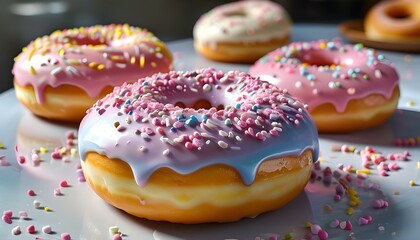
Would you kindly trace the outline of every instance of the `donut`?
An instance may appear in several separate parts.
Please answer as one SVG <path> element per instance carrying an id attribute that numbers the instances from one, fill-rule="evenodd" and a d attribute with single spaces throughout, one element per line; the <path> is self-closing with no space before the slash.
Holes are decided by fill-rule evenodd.
<path id="1" fill-rule="evenodd" d="M 261 78 L 281 88 L 287 89 L 292 95 L 308 105 L 308 109 L 314 119 L 319 132 L 326 133 L 341 133 L 357 131 L 380 125 L 388 119 L 396 108 L 400 94 L 398 84 L 398 75 L 395 69 L 384 56 L 372 49 L 366 48 L 361 44 L 344 44 L 339 41 L 318 40 L 310 42 L 295 42 L 271 52 L 257 61 L 250 69 L 250 74 Z"/>
<path id="2" fill-rule="evenodd" d="M 296 197 L 304 188 L 310 176 L 313 161 L 317 159 L 319 148 L 316 127 L 304 104 L 294 99 L 285 91 L 242 72 L 232 71 L 226 73 L 209 68 L 186 72 L 159 73 L 149 77 L 143 78 L 132 84 L 123 84 L 89 109 L 79 128 L 78 139 L 82 167 L 86 180 L 97 194 L 110 204 L 135 216 L 148 219 L 181 223 L 228 222 L 256 215 L 279 208 Z"/>
<path id="3" fill-rule="evenodd" d="M 114 24 L 104 26 L 100 25 L 55 31 L 51 35 L 38 38 L 33 41 L 16 57 L 12 72 L 14 76 L 14 85 L 17 99 L 36 115 L 53 120 L 73 122 L 80 122 L 86 112 L 96 101 L 112 91 L 113 86 L 121 85 L 125 81 L 135 81 L 141 77 L 148 76 L 158 72 L 169 72 L 172 67 L 172 57 L 165 44 L 147 30 L 127 25 L 118 25 Z"/>
<path id="4" fill-rule="evenodd" d="M 195 25 L 193 30 L 194 46 L 197 51 L 204 56 L 212 60 L 227 62 L 248 63 L 254 62 L 262 56 L 278 47 L 288 43 L 291 30 L 291 21 L 289 16 L 282 6 L 274 2 L 252 0 L 250 1 L 239 1 L 217 6 L 199 18 Z"/>
<path id="5" fill-rule="evenodd" d="M 387 1 L 383 1 L 376 4 L 370 8 L 364 20 L 364 25 L 366 37 L 372 40 L 388 42 L 402 43 L 416 43 L 420 42 L 420 1 L 416 0 L 405 0 L 393 1 L 389 0 Z"/>

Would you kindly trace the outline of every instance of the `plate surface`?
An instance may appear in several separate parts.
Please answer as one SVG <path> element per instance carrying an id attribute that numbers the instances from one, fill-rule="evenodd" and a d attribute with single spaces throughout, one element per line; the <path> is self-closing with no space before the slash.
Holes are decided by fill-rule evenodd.
<path id="1" fill-rule="evenodd" d="M 85 182 L 79 182 L 75 166 L 80 162 L 77 156 L 69 156 L 67 161 L 51 159 L 50 153 L 55 147 L 65 145 L 67 131 L 77 131 L 78 126 L 49 122 L 34 116 L 20 105 L 16 98 L 13 90 L 0 94 L 0 109 L 6 109 L 0 120 L 0 141 L 5 145 L 0 151 L 5 166 L 0 166 L 0 211 L 13 210 L 12 225 L 0 221 L 0 239 L 60 239 L 60 233 L 68 232 L 75 239 L 111 239 L 108 229 L 112 226 L 118 226 L 124 235 L 123 239 L 165 240 L 174 239 L 255 239 L 259 237 L 263 239 L 282 239 L 288 234 L 292 234 L 297 239 L 304 236 L 310 231 L 304 226 L 309 222 L 319 225 L 329 233 L 329 239 L 418 239 L 418 217 L 420 213 L 420 186 L 409 186 L 410 179 L 420 184 L 420 169 L 416 166 L 420 158 L 420 145 L 413 147 L 395 146 L 393 141 L 397 138 L 406 139 L 420 137 L 420 97 L 419 93 L 420 83 L 416 76 L 420 76 L 420 55 L 411 55 L 383 51 L 384 55 L 395 65 L 400 75 L 401 90 L 402 94 L 398 109 L 389 121 L 379 127 L 366 131 L 342 135 L 320 135 L 320 145 L 322 160 L 321 169 L 316 171 L 317 177 L 308 184 L 304 192 L 284 208 L 249 219 L 245 219 L 234 223 L 185 225 L 149 221 L 135 218 L 110 206 L 97 196 Z M 402 168 L 397 171 L 390 171 L 388 177 L 379 176 L 377 169 L 372 167 L 372 174 L 362 181 L 352 174 L 339 170 L 338 165 L 353 166 L 357 169 L 362 169 L 361 156 L 354 153 L 344 153 L 332 150 L 335 146 L 344 144 L 357 148 L 362 149 L 366 146 L 371 146 L 385 155 L 393 153 L 404 153 L 407 149 L 411 154 L 409 160 L 395 162 Z M 226 71 L 233 70 L 248 71 L 250 65 L 217 63 L 207 60 L 194 52 L 191 38 L 168 43 L 175 57 L 174 67 L 178 70 L 188 70 L 201 67 L 212 67 Z M 337 26 L 327 25 L 306 24 L 293 26 L 293 41 L 307 41 L 321 38 L 332 39 L 340 36 Z M 339 202 L 334 200 L 335 191 L 337 180 L 323 182 L 326 167 L 345 178 L 348 173 L 347 186 L 354 188 L 361 202 L 358 206 L 354 206 L 352 215 L 347 214 L 351 198 L 345 194 Z M 34 166 L 31 161 L 31 150 L 44 147 L 49 151 L 42 155 L 40 165 Z M 351 222 L 353 226 L 352 230 L 343 230 L 339 228 L 330 228 L 329 223 L 334 219 Z M 373 209 L 371 203 L 379 199 L 389 202 L 388 208 Z M 58 188 L 60 180 L 65 180 L 71 185 L 61 189 L 63 195 L 55 196 L 53 191 Z M 358 224 L 359 218 L 368 215 L 373 217 L 372 223 L 362 226 Z M 49 207 L 49 211 L 33 208 L 33 200 L 38 200 L 42 207 Z M 49 224 L 54 232 L 49 234 L 43 233 L 41 228 Z M 16 226 L 20 226 L 22 233 L 16 236 L 10 232 Z M 25 229 L 30 225 L 34 225 L 37 232 L 31 235 Z M 18 211 L 26 211 L 29 219 L 19 219 Z M 27 161 L 22 165 L 15 160 L 19 156 L 25 156 Z M 34 190 L 37 196 L 29 196 L 26 192 L 30 189 Z"/>

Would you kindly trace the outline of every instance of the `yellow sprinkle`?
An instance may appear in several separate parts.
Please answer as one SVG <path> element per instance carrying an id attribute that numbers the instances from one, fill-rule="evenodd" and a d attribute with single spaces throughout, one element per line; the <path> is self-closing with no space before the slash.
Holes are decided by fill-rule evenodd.
<path id="1" fill-rule="evenodd" d="M 310 228 L 313 224 L 310 222 L 306 222 L 305 226 L 306 228 Z"/>
<path id="2" fill-rule="evenodd" d="M 87 65 L 91 68 L 95 68 L 99 65 L 95 62 L 91 62 Z"/>
<path id="3" fill-rule="evenodd" d="M 60 49 L 58 52 L 59 55 L 62 56 L 64 55 L 65 51 L 64 49 Z"/>
<path id="4" fill-rule="evenodd" d="M 325 159 L 322 157 L 320 157 L 316 160 L 320 162 L 325 162 Z"/>
<path id="5" fill-rule="evenodd" d="M 154 62 L 152 62 L 150 63 L 153 68 L 156 68 L 157 66 L 158 65 Z"/>
<path id="6" fill-rule="evenodd" d="M 351 187 L 350 187 L 347 192 L 349 192 L 347 193 L 351 196 L 353 196 L 357 195 L 357 193 L 355 189 Z"/>
<path id="7" fill-rule="evenodd" d="M 136 59 L 135 58 L 134 56 L 130 58 L 130 63 L 133 64 L 134 64 Z"/>
<path id="8" fill-rule="evenodd" d="M 412 100 L 408 101 L 407 104 L 408 106 L 412 106 L 416 105 L 416 102 Z"/>
<path id="9" fill-rule="evenodd" d="M 274 56 L 274 61 L 277 62 L 281 60 L 281 57 L 279 55 L 275 55 L 277 56 Z"/>
<path id="10" fill-rule="evenodd" d="M 59 149 L 60 154 L 62 155 L 66 154 L 67 150 L 66 147 L 63 147 Z"/>
<path id="11" fill-rule="evenodd" d="M 372 172 L 368 169 L 360 169 L 355 171 L 357 172 L 355 173 L 362 173 L 370 175 L 371 173 Z"/>
<path id="12" fill-rule="evenodd" d="M 36 49 L 34 48 L 32 48 L 28 56 L 28 58 L 29 62 L 32 58 L 34 54 Z"/>
<path id="13" fill-rule="evenodd" d="M 411 187 L 416 185 L 417 184 L 413 181 L 415 180 L 411 180 L 410 179 L 409 184 Z"/>
<path id="14" fill-rule="evenodd" d="M 120 29 L 117 29 L 115 33 L 115 38 L 118 39 L 122 36 L 123 33 L 122 32 Z"/>
<path id="15" fill-rule="evenodd" d="M 294 237 L 292 233 L 288 233 L 284 236 L 284 240 L 290 240 L 294 239 Z"/>
<path id="16" fill-rule="evenodd" d="M 140 56 L 140 61 L 139 62 L 140 68 L 143 68 L 145 63 L 145 56 L 143 55 Z"/>
<path id="17" fill-rule="evenodd" d="M 356 147 L 354 146 L 349 146 L 348 148 L 349 152 L 354 152 L 356 149 Z"/>
<path id="18" fill-rule="evenodd" d="M 0 148 L 4 148 L 4 143 L 0 141 Z"/>
<path id="19" fill-rule="evenodd" d="M 417 168 L 419 168 L 420 170 L 420 161 L 418 161 L 417 164 Z"/>
<path id="20" fill-rule="evenodd" d="M 44 147 L 40 147 L 40 152 L 42 153 L 46 153 L 48 150 Z"/>
<path id="21" fill-rule="evenodd" d="M 73 157 L 77 152 L 77 149 L 73 148 L 70 149 L 70 153 Z"/>
<path id="22" fill-rule="evenodd" d="M 71 65 L 80 65 L 80 62 L 74 59 L 70 59 L 66 61 L 68 62 L 67 63 Z"/>
<path id="23" fill-rule="evenodd" d="M 30 70 L 33 75 L 36 75 L 36 71 L 34 67 L 32 66 L 30 66 Z"/>
<path id="24" fill-rule="evenodd" d="M 114 61 L 123 61 L 124 59 L 122 56 L 114 55 L 115 56 L 111 56 L 110 59 Z"/>
<path id="25" fill-rule="evenodd" d="M 346 212 L 348 216 L 349 215 L 352 215 L 353 213 L 353 208 L 349 207 L 351 208 L 348 208 Z"/>
<path id="26" fill-rule="evenodd" d="M 104 64 L 100 64 L 97 66 L 97 70 L 102 70 L 106 67 L 105 66 Z"/>
<path id="27" fill-rule="evenodd" d="M 40 53 L 43 57 L 47 52 L 49 52 L 48 48 L 45 48 L 41 50 Z"/>
<path id="28" fill-rule="evenodd" d="M 331 66 L 330 64 L 330 69 L 333 70 L 336 68 L 336 65 L 332 64 Z"/>
<path id="29" fill-rule="evenodd" d="M 326 47 L 326 43 L 325 42 L 321 42 L 320 44 L 320 48 L 323 49 L 327 48 Z"/>
<path id="30" fill-rule="evenodd" d="M 50 211 L 49 207 L 44 207 L 44 211 L 49 212 Z"/>
<path id="31" fill-rule="evenodd" d="M 307 63 L 302 63 L 303 68 L 304 67 L 308 67 L 310 65 Z"/>
<path id="32" fill-rule="evenodd" d="M 291 53 L 294 54 L 295 54 L 299 51 L 295 48 L 290 49 L 292 50 Z"/>

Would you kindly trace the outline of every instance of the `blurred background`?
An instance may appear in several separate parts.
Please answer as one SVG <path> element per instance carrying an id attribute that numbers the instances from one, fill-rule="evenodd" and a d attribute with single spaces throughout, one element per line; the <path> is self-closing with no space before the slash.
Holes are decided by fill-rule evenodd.
<path id="1" fill-rule="evenodd" d="M 13 59 L 31 40 L 44 35 L 49 35 L 53 30 L 100 24 L 124 23 L 149 29 L 163 41 L 170 41 L 192 37 L 192 29 L 197 19 L 204 13 L 216 6 L 233 1 L 220 0 L 96 0 L 1 0 L 0 6 L 0 30 L 1 34 L 0 41 L 0 93 L 12 87 L 13 77 L 11 70 L 13 66 Z M 363 18 L 366 11 L 379 0 L 277 0 L 289 13 L 294 23 L 314 23 L 337 24 L 343 21 L 356 18 Z"/>

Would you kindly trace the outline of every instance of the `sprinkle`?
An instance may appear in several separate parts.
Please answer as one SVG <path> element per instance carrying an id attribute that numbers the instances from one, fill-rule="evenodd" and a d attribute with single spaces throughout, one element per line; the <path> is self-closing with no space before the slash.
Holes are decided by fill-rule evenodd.
<path id="1" fill-rule="evenodd" d="M 352 225 L 350 221 L 346 220 L 346 221 L 339 222 L 341 223 L 339 225 L 341 229 L 349 231 L 352 230 Z"/>
<path id="2" fill-rule="evenodd" d="M 168 156 L 170 154 L 170 150 L 168 149 L 166 149 L 162 152 L 164 156 Z"/>
<path id="3" fill-rule="evenodd" d="M 114 235 L 113 236 L 112 240 L 122 240 L 122 238 L 120 234 L 118 233 Z"/>
<path id="4" fill-rule="evenodd" d="M 45 212 L 49 212 L 50 210 L 50 208 L 46 206 L 45 208 L 44 206 L 44 210 Z"/>
<path id="5" fill-rule="evenodd" d="M 68 182 L 65 180 L 61 180 L 59 184 L 61 188 L 62 187 L 69 187 Z"/>
<path id="6" fill-rule="evenodd" d="M 28 196 L 34 196 L 37 194 L 33 191 L 35 190 L 29 189 L 27 192 Z"/>
<path id="7" fill-rule="evenodd" d="M 21 234 L 21 231 L 20 226 L 14 226 L 16 227 L 12 228 L 11 232 L 13 235 L 17 235 Z"/>
<path id="8" fill-rule="evenodd" d="M 203 87 L 203 91 L 207 92 L 211 91 L 211 87 L 212 89 L 211 85 L 207 84 L 206 83 Z"/>
<path id="9" fill-rule="evenodd" d="M 378 69 L 377 68 L 374 72 L 375 77 L 378 78 L 382 78 L 382 72 Z"/>
<path id="10" fill-rule="evenodd" d="M 52 229 L 50 225 L 47 225 L 42 227 L 42 232 L 48 234 L 52 233 Z"/>
<path id="11" fill-rule="evenodd" d="M 27 219 L 28 217 L 28 213 L 25 211 L 19 211 L 19 213 L 18 214 L 20 219 Z"/>
<path id="12" fill-rule="evenodd" d="M 142 68 L 143 68 L 145 64 L 145 56 L 142 54 L 140 57 L 139 65 L 141 69 Z"/>
<path id="13" fill-rule="evenodd" d="M 26 229 L 29 234 L 35 234 L 36 233 L 35 228 L 35 226 L 33 225 L 29 225 Z"/>
<path id="14" fill-rule="evenodd" d="M 35 199 L 33 202 L 33 206 L 38 209 L 39 207 L 40 209 L 41 203 L 38 201 L 40 200 Z"/>
<path id="15" fill-rule="evenodd" d="M 225 142 L 220 140 L 219 142 L 218 140 L 218 144 L 221 148 L 226 149 L 228 146 L 229 145 Z"/>
<path id="16" fill-rule="evenodd" d="M 2 215 L 2 219 L 5 223 L 10 224 L 12 224 L 12 220 L 11 217 L 10 217 L 7 215 Z"/>
<path id="17" fill-rule="evenodd" d="M 416 186 L 416 184 L 414 180 L 411 180 L 410 179 L 409 184 L 411 187 Z"/>
<path id="18" fill-rule="evenodd" d="M 108 230 L 109 232 L 109 233 L 113 235 L 113 234 L 117 234 L 119 231 L 119 227 L 117 226 L 111 226 L 111 228 L 110 226 Z"/>
<path id="19" fill-rule="evenodd" d="M 61 240 L 71 240 L 71 235 L 68 233 L 62 233 L 60 236 Z"/>

